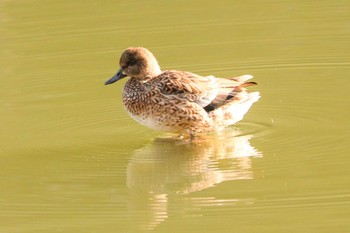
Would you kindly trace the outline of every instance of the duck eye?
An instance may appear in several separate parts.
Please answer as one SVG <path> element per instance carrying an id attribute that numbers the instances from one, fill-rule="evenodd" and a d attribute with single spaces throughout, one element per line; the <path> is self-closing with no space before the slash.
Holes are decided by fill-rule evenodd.
<path id="1" fill-rule="evenodd" d="M 133 59 L 129 61 L 127 65 L 130 66 L 132 66 L 136 64 L 136 60 Z"/>

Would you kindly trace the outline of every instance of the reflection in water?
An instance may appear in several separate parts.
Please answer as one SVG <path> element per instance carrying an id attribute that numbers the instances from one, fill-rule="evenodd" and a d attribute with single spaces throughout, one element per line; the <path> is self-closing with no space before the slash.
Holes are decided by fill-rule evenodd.
<path id="1" fill-rule="evenodd" d="M 129 206 L 129 210 L 133 220 L 134 221 L 140 220 L 138 226 L 144 229 L 151 229 L 153 228 L 168 217 L 168 195 L 187 194 L 199 191 L 216 185 L 224 181 L 244 179 L 253 179 L 252 166 L 251 157 L 262 157 L 261 153 L 251 146 L 249 141 L 253 135 L 240 135 L 240 132 L 229 129 L 227 130 L 210 135 L 193 143 L 188 143 L 172 138 L 159 138 L 143 148 L 135 151 L 128 165 L 127 172 L 127 185 L 131 192 Z M 210 198 L 209 204 L 219 204 L 232 203 L 233 199 L 227 200 L 214 200 Z M 137 210 L 143 210 L 143 217 L 137 218 Z M 148 210 L 149 217 L 145 216 L 144 210 Z M 199 200 L 193 199 L 192 201 L 196 202 Z"/>

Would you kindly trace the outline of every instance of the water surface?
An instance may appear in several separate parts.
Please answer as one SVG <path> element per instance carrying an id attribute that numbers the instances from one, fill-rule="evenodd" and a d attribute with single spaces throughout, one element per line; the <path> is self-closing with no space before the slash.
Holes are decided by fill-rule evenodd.
<path id="1" fill-rule="evenodd" d="M 224 232 L 345 232 L 350 228 L 349 191 L 349 98 L 345 97 L 349 90 L 350 62 L 350 26 L 349 2 L 345 1 L 264 1 L 218 2 L 180 1 L 170 2 L 148 1 L 144 3 L 139 1 L 115 2 L 74 1 L 8 0 L 0 2 L 0 69 L 1 81 L 0 104 L 1 108 L 0 161 L 0 232 Z M 162 68 L 186 70 L 200 74 L 224 77 L 252 74 L 259 85 L 250 89 L 261 91 L 262 98 L 252 108 L 242 122 L 217 134 L 211 134 L 204 140 L 192 144 L 170 139 L 165 135 L 140 126 L 124 112 L 120 96 L 124 80 L 106 88 L 102 83 L 117 71 L 117 61 L 122 50 L 129 46 L 143 46 L 149 48 L 157 57 Z"/>

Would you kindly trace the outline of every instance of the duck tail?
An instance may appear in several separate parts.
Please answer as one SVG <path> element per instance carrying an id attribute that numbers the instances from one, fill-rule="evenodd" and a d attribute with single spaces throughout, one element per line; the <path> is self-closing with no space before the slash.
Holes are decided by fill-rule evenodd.
<path id="1" fill-rule="evenodd" d="M 252 105 L 254 103 L 258 101 L 260 97 L 260 93 L 259 92 L 255 92 L 249 93 L 245 91 L 241 91 L 243 92 L 238 93 L 233 99 L 220 107 L 209 113 L 210 118 L 214 121 L 216 126 L 222 127 L 234 124 L 239 121 L 243 119 L 244 116 L 248 111 Z"/>

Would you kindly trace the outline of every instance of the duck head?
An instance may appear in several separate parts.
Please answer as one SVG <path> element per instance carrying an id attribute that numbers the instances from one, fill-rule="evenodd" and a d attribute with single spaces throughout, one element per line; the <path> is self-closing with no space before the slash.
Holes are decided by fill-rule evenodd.
<path id="1" fill-rule="evenodd" d="M 105 86 L 106 85 L 113 83 L 127 76 L 137 78 L 144 79 L 148 79 L 156 76 L 160 74 L 161 72 L 160 68 L 156 59 L 150 51 L 145 48 L 141 47 L 130 47 L 123 52 L 119 61 L 120 68 L 116 74 L 110 79 L 105 82 Z"/>

